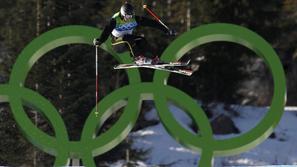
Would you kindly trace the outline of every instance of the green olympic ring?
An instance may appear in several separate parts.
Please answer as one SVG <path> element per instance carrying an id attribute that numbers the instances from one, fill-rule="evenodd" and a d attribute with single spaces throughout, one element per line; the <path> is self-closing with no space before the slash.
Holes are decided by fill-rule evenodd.
<path id="1" fill-rule="evenodd" d="M 26 76 L 36 61 L 47 52 L 60 46 L 68 44 L 91 44 L 93 38 L 99 36 L 101 31 L 95 28 L 83 26 L 68 26 L 52 30 L 42 35 L 33 41 L 26 47 L 18 58 L 12 72 L 9 84 L 0 86 L 0 101 L 10 103 L 14 117 L 25 136 L 36 146 L 42 150 L 52 155 L 56 156 L 55 166 L 59 166 L 68 165 L 68 158 L 80 158 L 85 166 L 96 166 L 93 157 L 100 155 L 112 149 L 127 137 L 134 125 L 138 117 L 142 100 L 154 100 L 162 123 L 171 136 L 186 147 L 196 151 L 201 151 L 201 156 L 199 166 L 211 166 L 211 161 L 214 156 L 230 155 L 240 153 L 252 148 L 266 139 L 273 131 L 280 119 L 284 110 L 286 94 L 286 87 L 284 71 L 276 53 L 270 45 L 262 38 L 255 33 L 245 28 L 230 24 L 209 24 L 194 29 L 182 35 L 169 46 L 162 55 L 161 59 L 168 61 L 172 61 L 180 58 L 187 52 L 195 47 L 208 43 L 216 41 L 226 41 L 240 44 L 252 50 L 259 56 L 263 58 L 270 69 L 272 73 L 274 81 L 274 96 L 268 113 L 257 126 L 241 136 L 232 139 L 220 140 L 214 140 L 212 130 L 205 113 L 193 99 L 183 92 L 173 87 L 167 85 L 168 72 L 158 71 L 155 74 L 153 83 L 142 83 L 140 78 L 139 71 L 134 69 L 126 70 L 127 72 L 130 84 L 115 91 L 100 101 L 98 119 L 95 115 L 95 106 L 87 119 L 83 129 L 80 141 L 69 141 L 64 122 L 53 105 L 40 95 L 33 91 L 23 87 Z M 171 101 L 186 112 L 200 128 L 199 134 L 193 134 L 182 127 L 176 120 L 168 108 L 167 101 Z M 49 120 L 55 132 L 55 137 L 50 136 L 37 128 L 30 120 L 24 111 L 23 105 L 32 107 L 42 114 Z M 106 132 L 96 138 L 96 133 L 111 114 L 121 108 L 124 108 L 124 112 L 118 121 Z M 110 45 L 104 45 L 103 49 L 112 54 L 115 59 L 122 63 L 127 63 L 131 62 L 129 54 L 119 55 L 113 52 Z"/>
<path id="2" fill-rule="evenodd" d="M 208 133 L 202 135 L 206 142 L 195 145 L 191 145 L 190 148 L 195 148 L 196 151 L 202 148 L 202 153 L 206 152 L 205 156 L 202 155 L 201 163 L 210 165 L 211 159 L 213 155 L 220 156 L 238 154 L 254 147 L 265 140 L 273 131 L 273 130 L 277 125 L 280 120 L 283 113 L 286 101 L 286 86 L 284 70 L 280 61 L 276 53 L 270 45 L 261 37 L 255 33 L 245 28 L 239 26 L 228 24 L 211 24 L 198 27 L 184 34 L 171 44 L 163 53 L 162 59 L 168 61 L 177 60 L 190 50 L 201 45 L 212 42 L 223 41 L 236 43 L 244 46 L 252 50 L 259 56 L 264 59 L 266 63 L 271 70 L 274 82 L 274 94 L 270 108 L 267 114 L 257 126 L 248 132 L 238 137 L 224 140 L 214 140 L 212 135 Z M 165 103 L 156 103 L 162 123 L 164 124 L 168 131 L 174 138 L 182 143 L 186 143 L 189 144 L 190 137 L 184 137 L 185 135 L 195 137 L 190 132 L 186 132 L 178 123 L 171 119 L 171 124 L 169 124 L 169 117 L 164 114 L 169 109 L 166 109 Z M 157 71 L 154 77 L 154 83 L 162 83 L 166 84 L 169 73 Z M 154 99 L 158 102 L 165 98 L 161 93 Z M 188 106 L 195 101 L 186 100 L 183 104 Z M 185 131 L 183 135 L 181 133 L 177 133 L 181 131 Z M 160 111 L 164 112 L 162 115 Z"/>

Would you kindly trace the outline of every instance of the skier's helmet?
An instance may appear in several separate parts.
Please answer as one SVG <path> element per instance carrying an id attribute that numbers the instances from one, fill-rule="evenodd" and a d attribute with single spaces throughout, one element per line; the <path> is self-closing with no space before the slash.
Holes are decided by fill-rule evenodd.
<path id="1" fill-rule="evenodd" d="M 120 12 L 120 13 L 125 19 L 129 19 L 133 17 L 134 15 L 134 8 L 131 4 L 127 3 L 126 3 L 121 7 Z"/>

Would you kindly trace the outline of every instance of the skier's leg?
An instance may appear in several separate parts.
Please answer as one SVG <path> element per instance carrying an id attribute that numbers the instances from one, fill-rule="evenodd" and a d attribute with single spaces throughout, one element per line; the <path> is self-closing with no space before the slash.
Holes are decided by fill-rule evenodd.
<path id="1" fill-rule="evenodd" d="M 129 42 L 131 45 L 133 51 L 136 57 L 134 58 L 137 59 L 144 59 L 141 57 L 144 57 L 145 63 L 152 64 L 157 64 L 159 61 L 159 57 L 155 53 L 153 49 L 149 44 L 144 37 L 140 36 L 132 35 L 125 35 L 123 38 L 124 41 L 129 41 Z"/>
<path id="2" fill-rule="evenodd" d="M 138 36 L 132 35 L 128 35 L 130 34 L 126 35 L 123 37 L 123 41 L 126 41 L 130 44 L 131 48 L 131 52 L 133 52 L 133 56 L 136 57 L 144 55 L 141 49 L 139 48 L 138 47 L 137 41 L 135 40 L 139 37 Z"/>
<path id="3" fill-rule="evenodd" d="M 152 60 L 148 59 L 146 59 L 142 51 L 144 50 L 138 48 L 137 41 L 135 40 L 139 37 L 137 36 L 128 34 L 126 35 L 122 38 L 122 42 L 126 43 L 128 47 L 130 50 L 130 51 L 135 63 L 139 65 L 145 64 L 149 64 L 152 62 L 147 62 Z"/>
<path id="4" fill-rule="evenodd" d="M 136 36 L 134 40 L 136 45 L 137 50 L 140 50 L 136 52 L 144 53 L 142 54 L 147 58 L 151 59 L 152 60 L 152 64 L 157 64 L 159 62 L 159 58 L 152 47 L 149 44 L 145 38 L 140 36 Z"/>
<path id="5" fill-rule="evenodd" d="M 135 45 L 134 36 L 132 35 L 126 35 L 125 38 L 123 38 L 113 39 L 112 44 L 114 50 L 119 53 L 122 53 L 126 51 L 130 51 L 131 55 L 132 56 L 135 63 L 141 65 L 145 63 L 146 62 L 146 58 L 139 53 L 137 52 L 135 52 Z"/>
<path id="6" fill-rule="evenodd" d="M 128 41 L 123 40 L 123 38 L 119 38 L 117 39 L 113 39 L 112 42 L 113 49 L 118 53 L 122 53 L 128 51 L 130 52 L 133 57 L 134 57 L 134 51 L 133 51 L 131 43 Z"/>
<path id="7" fill-rule="evenodd" d="M 123 53 L 127 51 L 128 51 L 127 44 L 125 43 L 115 43 L 117 44 L 112 44 L 114 50 L 118 53 Z"/>
<path id="8" fill-rule="evenodd" d="M 130 51 L 132 56 L 134 60 L 137 64 L 156 64 L 160 61 L 159 60 L 158 56 L 156 56 L 150 46 L 144 38 L 140 36 L 131 35 L 127 34 L 129 35 L 125 35 L 123 38 L 115 39 L 113 41 L 113 46 L 114 50 L 120 53 L 124 52 L 128 50 Z"/>

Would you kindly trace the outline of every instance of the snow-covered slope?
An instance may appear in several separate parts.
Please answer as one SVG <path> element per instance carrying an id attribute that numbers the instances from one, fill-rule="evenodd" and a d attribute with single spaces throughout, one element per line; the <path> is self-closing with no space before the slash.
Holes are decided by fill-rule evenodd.
<path id="1" fill-rule="evenodd" d="M 239 155 L 227 157 L 216 157 L 213 165 L 217 167 L 226 166 L 235 166 L 242 165 L 246 166 L 265 165 L 297 165 L 297 108 L 287 108 L 278 127 L 275 130 L 276 138 L 267 140 L 255 148 L 248 152 Z M 130 134 L 130 138 L 134 138 L 134 147 L 140 149 L 150 149 L 150 153 L 144 166 L 166 165 L 170 165 L 174 167 L 196 167 L 199 160 L 199 154 L 185 148 L 179 144 L 173 139 L 170 137 L 164 128 L 161 123 Z M 233 119 L 236 125 L 242 133 L 248 131 L 256 125 L 264 116 L 268 108 L 246 107 L 239 107 L 240 116 Z M 169 106 L 176 119 L 188 129 L 191 122 L 191 120 L 185 113 L 175 106 Z M 146 115 L 146 118 L 150 120 L 158 118 L 156 111 L 154 109 Z M 238 135 L 226 135 L 214 136 L 218 139 L 227 138 L 231 138 Z M 215 109 L 218 113 L 223 112 L 223 108 L 219 106 Z"/>

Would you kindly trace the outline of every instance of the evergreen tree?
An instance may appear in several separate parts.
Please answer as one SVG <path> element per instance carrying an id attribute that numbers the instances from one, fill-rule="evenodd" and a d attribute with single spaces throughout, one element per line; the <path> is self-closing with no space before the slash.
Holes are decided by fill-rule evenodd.
<path id="1" fill-rule="evenodd" d="M 198 25 L 217 22 L 224 22 L 242 25 L 253 30 L 258 33 L 275 46 L 283 61 L 287 72 L 290 104 L 295 104 L 297 79 L 296 60 L 297 50 L 295 45 L 297 37 L 295 29 L 297 16 L 296 12 L 297 4 L 295 0 L 287 0 L 283 1 L 277 0 L 262 1 L 236 0 L 227 1 L 221 0 L 201 0 L 191 1 L 183 0 L 149 1 L 129 0 L 135 6 L 137 14 L 153 19 L 141 6 L 146 3 L 152 10 L 156 12 L 167 25 L 181 34 Z M 120 10 L 120 6 L 126 1 L 88 0 L 63 1 L 53 0 L 8 0 L 0 2 L 0 56 L 0 83 L 7 82 L 16 57 L 29 42 L 37 36 L 51 29 L 66 25 L 83 25 L 96 26 L 103 29 L 114 13 Z M 272 79 L 267 68 L 252 70 L 259 61 L 261 66 L 266 65 L 262 62 L 251 51 L 235 44 L 218 42 L 199 47 L 190 51 L 185 57 L 192 59 L 193 66 L 199 65 L 200 69 L 191 78 L 183 77 L 179 75 L 172 74 L 168 83 L 183 90 L 192 96 L 208 103 L 214 102 L 239 103 L 244 99 L 251 90 L 264 100 L 256 99 L 256 103 L 267 105 L 272 93 L 263 94 L 258 92 L 272 92 Z M 95 104 L 95 55 L 94 47 L 82 45 L 69 45 L 58 48 L 44 56 L 35 64 L 26 81 L 26 86 L 38 92 L 51 101 L 61 114 L 66 124 L 71 140 L 79 140 L 84 121 Z M 19 129 L 15 128 L 15 122 L 10 114 L 8 106 L 0 107 L 0 134 L 1 143 L 0 148 L 0 165 L 23 166 L 50 166 L 53 161 L 52 157 L 36 149 L 19 134 Z M 128 84 L 127 77 L 125 71 L 116 71 L 111 69 L 117 62 L 109 55 L 100 49 L 99 62 L 99 94 L 101 99 L 114 90 Z M 163 32 L 149 28 L 141 28 L 138 33 L 143 34 L 160 56 L 168 44 L 174 40 L 165 36 Z M 124 159 L 132 141 L 124 142 L 110 152 L 96 159 L 97 164 Z M 39 128 L 52 136 L 53 132 L 48 122 L 41 115 L 37 115 L 37 123 Z M 121 110 L 110 117 L 102 131 L 106 130 L 121 116 Z M 257 81 L 255 87 L 249 86 L 248 91 L 241 91 L 242 83 L 247 80 Z M 150 80 L 153 70 L 142 70 L 144 81 Z M 28 114 L 34 123 L 36 117 L 29 109 Z M 138 151 L 131 150 L 131 157 Z M 121 156 L 115 156 L 120 152 Z"/>
<path id="2" fill-rule="evenodd" d="M 243 95 L 239 92 L 240 88 L 244 86 L 241 84 L 254 77 L 248 70 L 248 67 L 258 59 L 253 52 L 243 47 L 225 42 L 218 42 L 216 43 L 208 44 L 199 48 L 195 49 L 188 53 L 188 57 L 192 58 L 194 64 L 200 64 L 200 69 L 191 79 L 194 83 L 188 80 L 183 82 L 178 79 L 173 79 L 175 85 L 187 85 L 190 89 L 186 90 L 190 94 L 206 102 L 240 103 L 247 94 Z M 203 24 L 219 22 L 236 24 L 244 26 L 253 30 L 261 35 L 267 40 L 272 43 L 279 37 L 279 33 L 277 33 L 280 29 L 278 24 L 278 20 L 280 17 L 281 1 L 276 0 L 266 1 L 248 1 L 244 0 L 234 1 L 210 0 L 208 1 L 194 1 L 191 6 L 192 15 L 196 16 L 191 18 L 191 25 L 195 26 Z M 266 78 L 261 81 L 265 81 L 262 88 L 271 87 L 267 90 L 271 92 L 272 85 L 271 82 L 271 78 Z M 264 70 L 262 73 L 269 77 L 270 76 L 266 74 L 270 71 Z M 196 87 L 196 92 L 193 94 L 192 87 Z M 202 59 L 204 61 L 198 61 Z"/>
<path id="3" fill-rule="evenodd" d="M 297 61 L 297 46 L 296 48 L 297 36 L 296 30 L 297 22 L 296 24 L 297 16 L 297 1 L 293 0 L 285 0 L 284 2 L 283 0 L 283 5 L 281 15 L 281 19 L 279 19 L 279 23 L 281 28 L 281 31 L 279 31 L 280 37 L 276 42 L 275 46 L 277 47 L 279 55 L 280 55 L 287 75 L 287 82 L 288 96 L 287 105 L 296 105 L 297 91 L 296 92 L 297 80 L 297 67 L 296 69 Z"/>
<path id="4" fill-rule="evenodd" d="M 1 139 L 0 148 L 0 164 L 4 166 L 6 165 L 13 166 L 22 166 L 23 164 L 32 165 L 33 161 L 32 155 L 30 152 L 31 148 L 31 144 L 23 137 L 18 128 L 13 118 L 8 106 L 6 105 L 1 104 L 0 107 L 0 141 Z"/>

